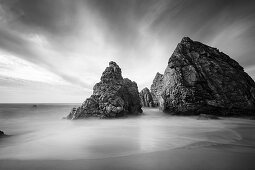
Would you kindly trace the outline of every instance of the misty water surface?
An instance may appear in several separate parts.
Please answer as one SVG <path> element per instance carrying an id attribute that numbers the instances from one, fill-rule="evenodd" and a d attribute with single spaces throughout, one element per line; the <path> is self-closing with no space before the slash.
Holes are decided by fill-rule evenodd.
<path id="1" fill-rule="evenodd" d="M 62 104 L 52 105 L 42 104 L 35 108 L 32 107 L 32 104 L 18 105 L 11 104 L 5 105 L 2 104 L 0 108 L 0 130 L 12 136 L 0 139 L 0 159 L 84 159 L 101 158 L 128 155 L 169 149 L 181 147 L 197 142 L 206 141 L 221 143 L 230 143 L 241 138 L 239 134 L 226 128 L 219 120 L 209 120 L 211 121 L 196 120 L 195 117 L 185 117 L 171 116 L 161 112 L 157 108 L 153 109 L 143 108 L 144 112 L 141 116 L 107 120 L 101 119 L 97 119 L 77 120 L 73 121 L 69 120 L 63 120 L 62 117 L 66 116 L 74 105 L 68 104 Z"/>

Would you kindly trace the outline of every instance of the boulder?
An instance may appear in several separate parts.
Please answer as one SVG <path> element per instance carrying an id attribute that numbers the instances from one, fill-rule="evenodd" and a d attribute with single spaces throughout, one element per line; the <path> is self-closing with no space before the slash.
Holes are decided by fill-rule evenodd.
<path id="1" fill-rule="evenodd" d="M 146 87 L 139 93 L 139 94 L 142 106 L 145 107 L 154 107 L 154 104 L 152 96 L 149 89 Z"/>
<path id="2" fill-rule="evenodd" d="M 70 113 L 67 117 L 67 119 L 80 119 L 89 117 L 110 118 L 118 117 L 123 116 L 127 114 L 131 114 L 138 115 L 142 113 L 141 104 L 139 96 L 138 88 L 136 83 L 126 78 L 122 78 L 122 73 L 120 68 L 115 62 L 111 61 L 109 65 L 102 74 L 100 82 L 94 85 L 93 89 L 93 93 L 90 97 L 85 100 L 81 106 L 77 108 L 73 108 Z"/>
<path id="3" fill-rule="evenodd" d="M 227 116 L 237 114 L 254 114 L 255 106 L 255 82 L 236 61 L 232 59 L 227 55 L 217 49 L 198 42 L 194 41 L 187 37 L 184 37 L 178 45 L 169 60 L 168 65 L 164 73 L 162 89 L 160 93 L 163 100 L 161 105 L 164 111 L 185 114 L 198 114 L 203 113 Z"/>
<path id="4" fill-rule="evenodd" d="M 157 106 L 161 106 L 163 105 L 162 101 L 163 102 L 162 96 L 161 96 L 163 85 L 163 75 L 158 72 L 155 77 L 151 86 L 151 93 L 153 100 L 154 105 Z"/>

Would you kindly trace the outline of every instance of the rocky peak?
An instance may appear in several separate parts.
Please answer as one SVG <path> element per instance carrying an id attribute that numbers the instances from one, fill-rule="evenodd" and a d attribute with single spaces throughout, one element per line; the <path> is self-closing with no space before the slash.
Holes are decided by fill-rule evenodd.
<path id="1" fill-rule="evenodd" d="M 182 44 L 188 43 L 192 43 L 194 41 L 192 40 L 188 37 L 183 37 L 181 41 Z"/>
<path id="2" fill-rule="evenodd" d="M 109 67 L 106 68 L 104 72 L 103 72 L 101 77 L 101 81 L 104 82 L 114 81 L 123 80 L 121 69 L 115 62 L 111 61 L 109 63 Z"/>
<path id="3" fill-rule="evenodd" d="M 170 68 L 182 67 L 201 61 L 202 58 L 206 58 L 211 61 L 216 60 L 220 62 L 227 63 L 229 64 L 236 69 L 242 70 L 243 72 L 243 67 L 240 66 L 236 61 L 232 59 L 227 55 L 222 52 L 220 52 L 217 48 L 211 47 L 200 42 L 191 40 L 189 37 L 184 37 L 178 45 L 169 59 L 168 64 Z"/>

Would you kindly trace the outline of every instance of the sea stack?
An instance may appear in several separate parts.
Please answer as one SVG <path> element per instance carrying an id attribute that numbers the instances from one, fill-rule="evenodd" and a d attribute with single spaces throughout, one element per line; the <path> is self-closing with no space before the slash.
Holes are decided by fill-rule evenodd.
<path id="1" fill-rule="evenodd" d="M 70 113 L 67 117 L 67 119 L 79 119 L 91 117 L 108 118 L 113 118 L 123 116 L 129 114 L 138 115 L 142 113 L 141 104 L 139 96 L 138 88 L 136 82 L 130 80 L 122 77 L 121 69 L 115 62 L 111 61 L 109 65 L 102 74 L 100 82 L 96 84 L 93 88 L 93 93 L 90 97 L 85 100 L 81 106 L 77 108 L 73 108 Z"/>
<path id="2" fill-rule="evenodd" d="M 179 114 L 197 114 L 206 113 L 224 116 L 239 114 L 254 114 L 255 106 L 255 82 L 236 61 L 232 59 L 227 55 L 215 48 L 206 45 L 196 41 L 194 41 L 187 37 L 184 37 L 178 45 L 169 60 L 163 76 L 162 84 L 155 86 L 158 87 L 162 86 L 162 89 L 160 93 L 160 99 L 162 96 L 162 101 L 161 106 L 164 111 Z"/>
<path id="3" fill-rule="evenodd" d="M 145 107 L 154 107 L 154 104 L 152 96 L 150 91 L 146 86 L 139 94 L 142 106 Z"/>

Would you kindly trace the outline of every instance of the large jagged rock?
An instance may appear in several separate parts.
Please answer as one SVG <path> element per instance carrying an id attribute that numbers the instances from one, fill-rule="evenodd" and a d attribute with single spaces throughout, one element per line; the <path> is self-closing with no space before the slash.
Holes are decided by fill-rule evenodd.
<path id="1" fill-rule="evenodd" d="M 217 49 L 192 40 L 185 36 L 177 46 L 169 61 L 163 77 L 163 87 L 161 93 L 163 100 L 162 107 L 164 111 L 177 113 L 192 114 L 196 114 L 205 113 L 222 115 L 243 114 L 254 114 L 255 106 L 255 84 L 253 80 L 236 61 L 232 59 L 227 55 Z"/>
<path id="2" fill-rule="evenodd" d="M 153 84 L 151 86 L 151 93 L 153 100 L 153 104 L 154 102 L 155 106 L 159 106 L 163 105 L 163 100 L 161 95 L 163 86 L 163 75 L 158 72 L 155 77 L 153 81 Z"/>
<path id="3" fill-rule="evenodd" d="M 139 94 L 142 106 L 147 107 L 154 107 L 154 104 L 152 96 L 148 88 L 146 86 Z"/>
<path id="4" fill-rule="evenodd" d="M 110 118 L 122 116 L 126 114 L 133 114 L 137 115 L 142 113 L 141 104 L 139 96 L 138 88 L 136 83 L 126 78 L 123 79 L 121 70 L 119 66 L 115 62 L 111 61 L 109 65 L 102 74 L 100 82 L 96 84 L 93 88 L 93 93 L 90 98 L 86 99 L 82 105 L 77 108 L 73 108 L 69 115 L 68 114 L 67 119 L 78 119 L 90 117 Z"/>

